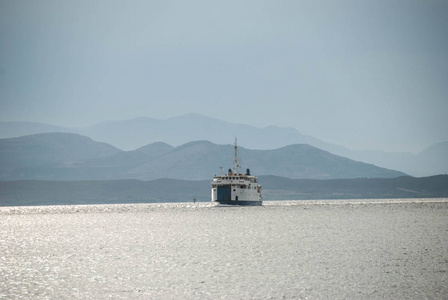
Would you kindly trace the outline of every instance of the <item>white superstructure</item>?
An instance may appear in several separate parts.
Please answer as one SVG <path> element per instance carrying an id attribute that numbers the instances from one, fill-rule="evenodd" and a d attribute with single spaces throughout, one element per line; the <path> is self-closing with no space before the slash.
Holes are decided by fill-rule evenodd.
<path id="1" fill-rule="evenodd" d="M 219 175 L 215 175 L 211 183 L 212 188 L 211 193 L 212 202 L 215 202 L 221 204 L 248 205 L 262 205 L 261 185 L 258 184 L 258 179 L 256 176 L 252 176 L 248 168 L 245 174 L 238 172 L 238 162 L 236 138 L 235 140 L 235 149 L 234 170 L 229 169 L 227 174 Z"/>

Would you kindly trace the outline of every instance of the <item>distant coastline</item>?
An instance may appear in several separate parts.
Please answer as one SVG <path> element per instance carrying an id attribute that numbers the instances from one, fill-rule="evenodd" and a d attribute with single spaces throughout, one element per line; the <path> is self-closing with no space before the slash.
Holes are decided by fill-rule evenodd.
<path id="1" fill-rule="evenodd" d="M 33 180 L 15 181 L 0 181 L 0 206 L 64 205 L 95 204 L 165 203 L 174 202 L 191 202 L 195 194 L 198 202 L 210 202 L 210 181 L 206 180 L 196 181 L 165 179 L 158 179 L 149 181 L 131 180 L 75 181 L 37 181 Z M 282 200 L 332 200 L 365 199 L 436 198 L 448 198 L 448 175 L 438 175 L 429 177 L 416 178 L 406 176 L 394 178 L 366 178 L 322 180 L 300 179 L 291 179 L 274 176 L 260 176 L 259 180 L 263 187 L 263 197 L 265 201 Z"/>

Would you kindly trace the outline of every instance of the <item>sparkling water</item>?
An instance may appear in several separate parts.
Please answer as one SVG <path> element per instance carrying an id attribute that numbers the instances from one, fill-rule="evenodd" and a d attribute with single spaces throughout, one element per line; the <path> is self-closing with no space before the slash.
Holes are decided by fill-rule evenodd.
<path id="1" fill-rule="evenodd" d="M 33 299 L 106 299 L 253 299 L 421 299 L 425 298 L 448 299 L 448 199 L 404 199 L 400 200 L 279 201 L 265 203 L 260 207 L 213 206 L 208 203 L 56 206 L 26 207 L 0 207 L 0 299 L 28 298 Z"/>

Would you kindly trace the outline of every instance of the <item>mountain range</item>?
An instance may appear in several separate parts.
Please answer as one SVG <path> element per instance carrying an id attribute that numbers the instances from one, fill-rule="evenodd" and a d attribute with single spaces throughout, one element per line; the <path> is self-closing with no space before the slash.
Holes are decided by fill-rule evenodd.
<path id="1" fill-rule="evenodd" d="M 160 142 L 152 143 L 131 151 L 124 151 L 106 143 L 97 142 L 88 137 L 72 133 L 45 133 L 0 140 L 0 180 L 97 180 L 128 179 L 151 180 L 163 178 L 191 180 L 210 180 L 212 176 L 233 167 L 233 145 L 219 145 L 206 141 L 190 142 L 176 147 Z M 253 174 L 282 176 L 293 179 L 326 179 L 349 178 L 388 178 L 406 175 L 401 172 L 387 169 L 341 157 L 306 144 L 295 144 L 273 150 L 255 150 L 239 147 L 239 155 L 242 172 L 249 167 Z"/>
<path id="2" fill-rule="evenodd" d="M 259 128 L 243 124 L 236 124 L 195 114 L 188 114 L 181 116 L 160 120 L 146 117 L 120 121 L 110 121 L 83 128 L 67 128 L 40 123 L 24 122 L 0 122 L 0 138 L 10 138 L 39 133 L 59 132 L 76 133 L 89 137 L 97 141 L 104 142 L 123 150 L 131 151 L 156 142 L 163 142 L 175 146 L 179 146 L 192 141 L 207 140 L 217 144 L 226 144 L 232 141 L 236 135 L 244 146 L 249 149 L 270 150 L 296 144 L 307 144 L 334 154 L 358 161 L 404 172 L 413 176 L 427 176 L 448 173 L 448 141 L 432 145 L 418 154 L 406 153 L 393 153 L 378 151 L 355 151 L 336 145 L 327 143 L 314 137 L 304 135 L 295 129 L 270 126 L 263 128 Z"/>

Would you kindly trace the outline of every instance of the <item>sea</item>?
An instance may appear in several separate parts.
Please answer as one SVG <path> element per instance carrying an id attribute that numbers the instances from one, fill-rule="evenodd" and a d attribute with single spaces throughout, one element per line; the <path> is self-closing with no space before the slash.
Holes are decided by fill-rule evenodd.
<path id="1" fill-rule="evenodd" d="M 381 199 L 374 200 L 271 201 L 257 207 L 214 206 L 210 203 L 186 203 L 9 207 L 0 207 L 0 299 L 448 299 L 448 199 Z"/>

